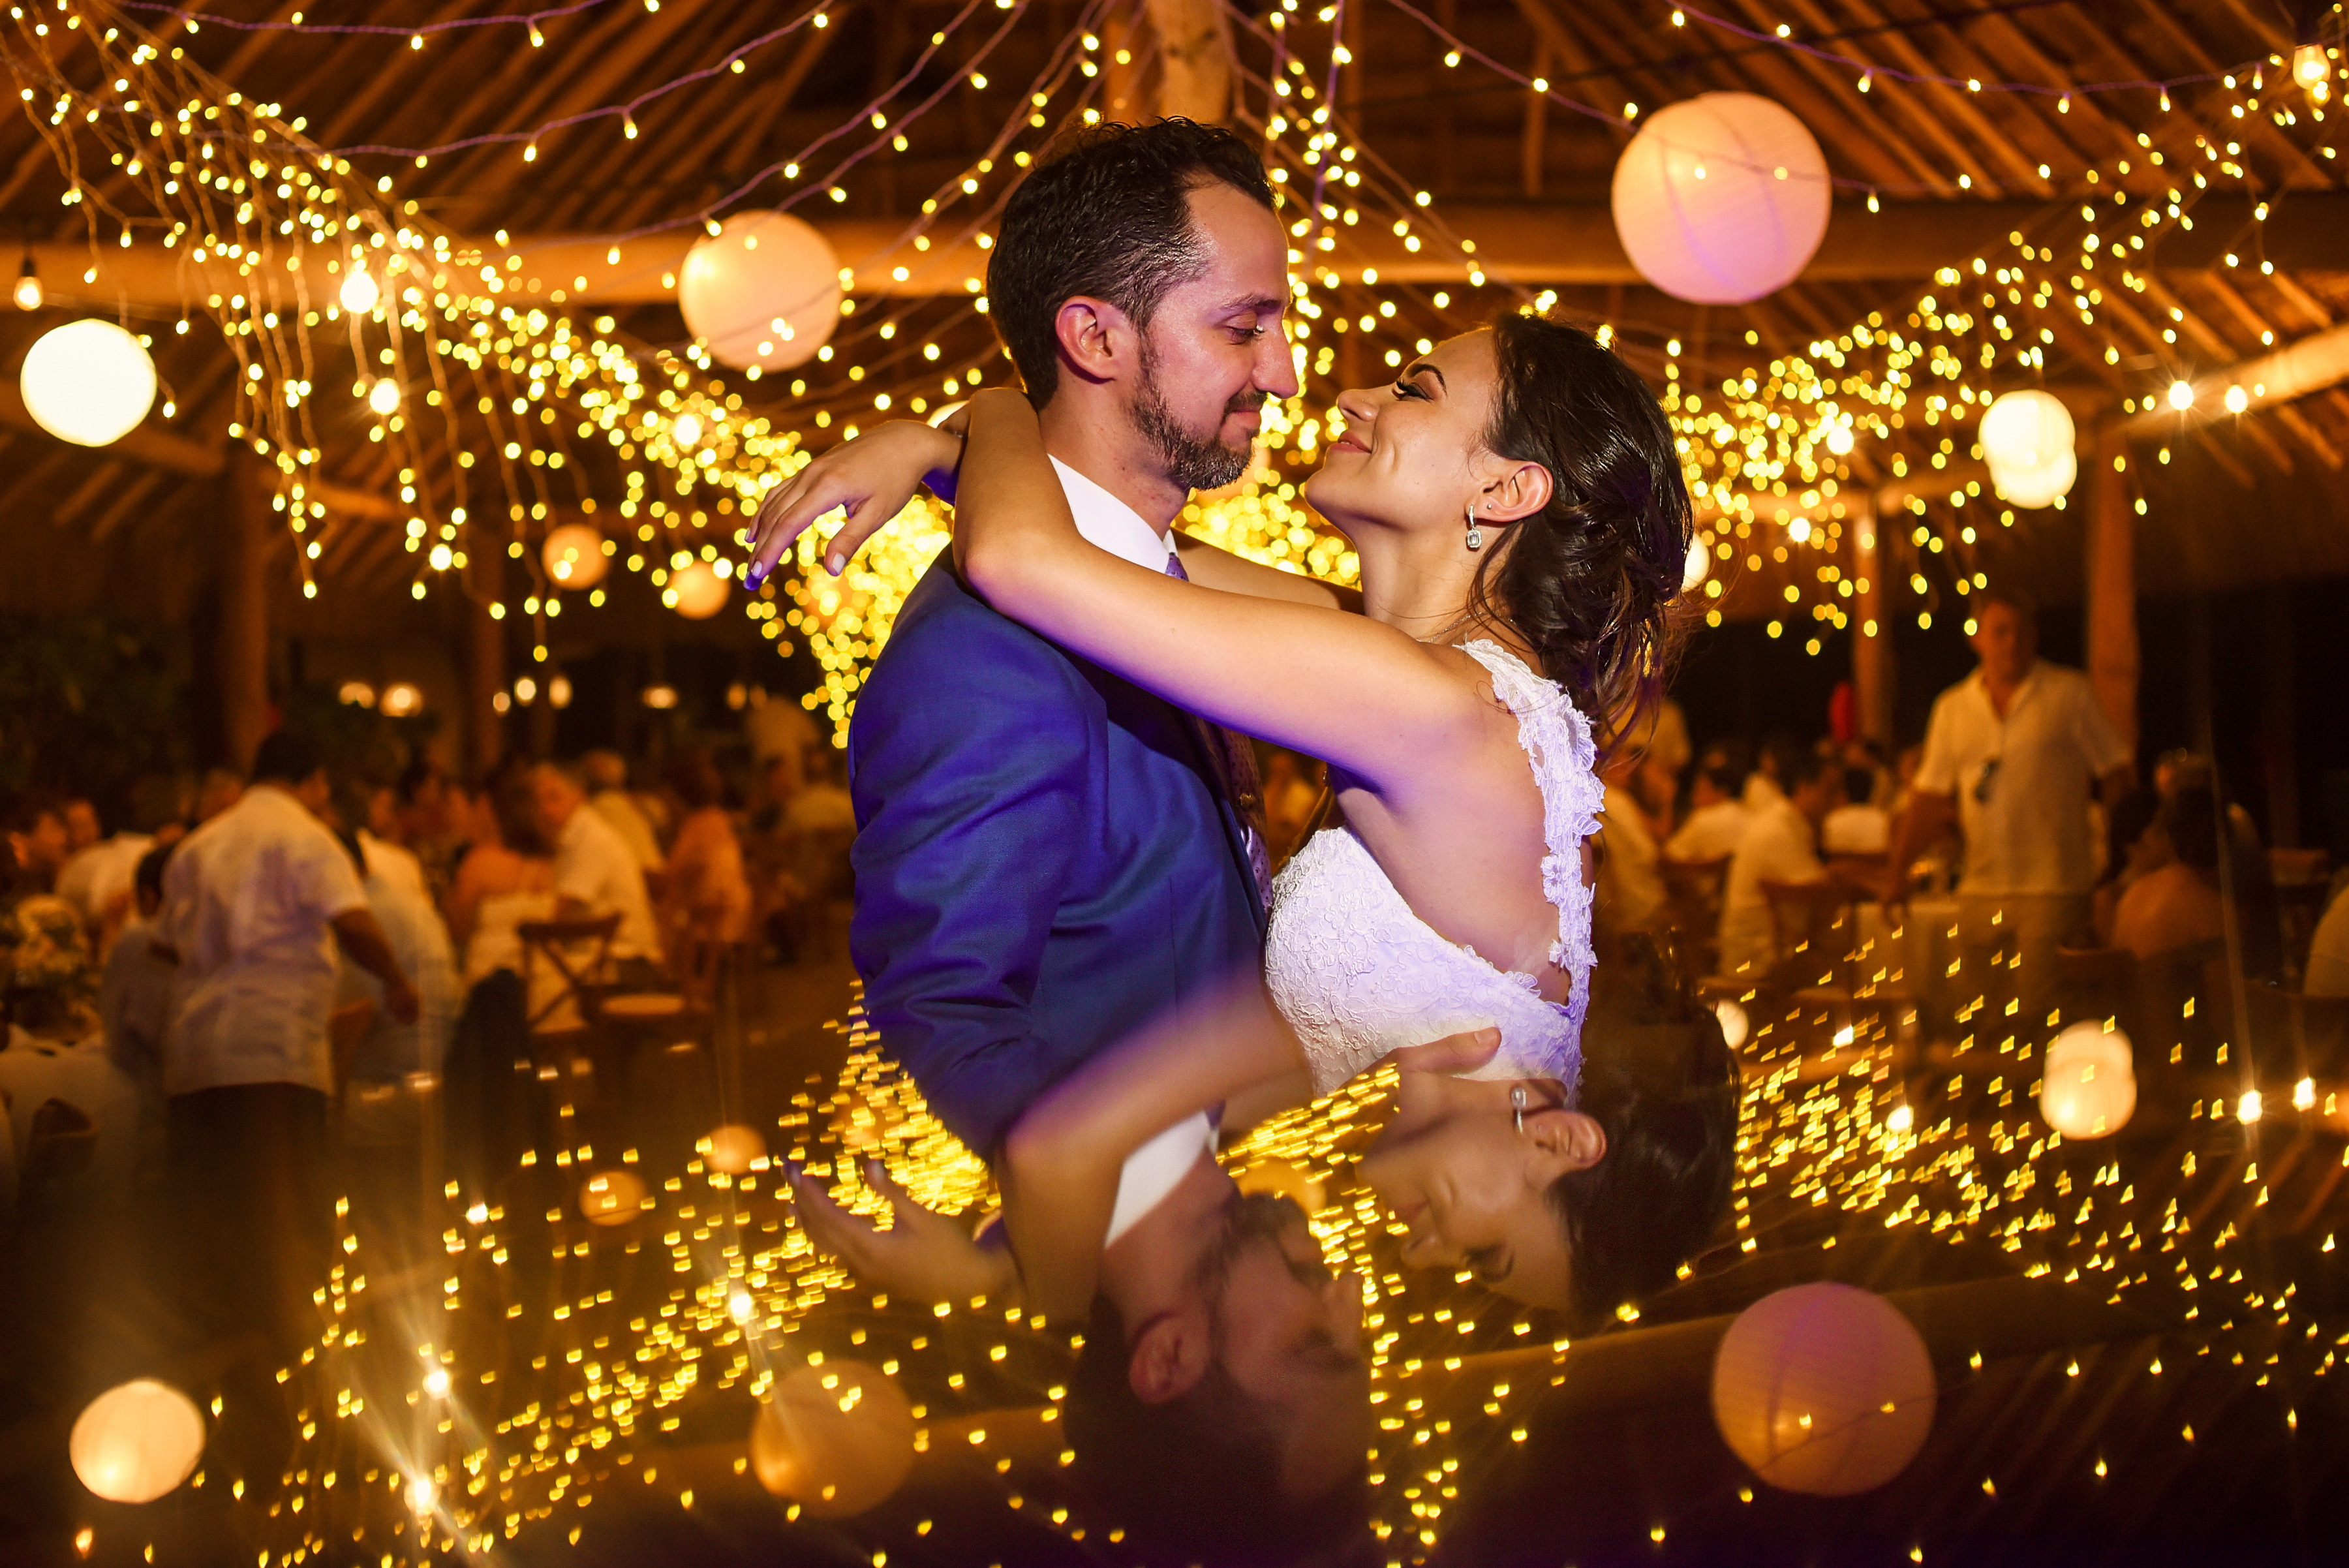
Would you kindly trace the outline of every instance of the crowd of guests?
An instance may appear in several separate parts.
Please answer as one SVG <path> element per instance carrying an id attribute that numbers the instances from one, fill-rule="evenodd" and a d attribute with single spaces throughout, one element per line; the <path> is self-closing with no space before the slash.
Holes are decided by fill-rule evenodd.
<path id="1" fill-rule="evenodd" d="M 731 776 L 710 750 L 674 755 L 654 788 L 607 751 L 568 763 L 514 761 L 469 783 L 422 759 L 393 779 L 360 775 L 291 729 L 266 737 L 249 773 L 144 780 L 129 792 L 111 834 L 90 799 L 28 793 L 0 808 L 0 993 L 10 1044 L 99 1074 L 138 1107 L 133 1128 L 98 1088 L 78 1094 L 77 1112 L 140 1150 L 136 1165 L 204 1187 L 282 1188 L 319 1158 L 331 1104 L 355 1085 L 395 1085 L 440 1068 L 472 999 L 493 976 L 527 976 L 525 1018 L 542 1021 L 570 981 L 553 963 L 530 961 L 524 933 L 534 922 L 614 919 L 599 985 L 708 993 L 724 961 L 791 957 L 806 938 L 806 909 L 842 889 L 854 810 L 811 723 Z M 26 1145 L 32 1105 L 0 1121 L 0 1155 Z M 0 1051 L 0 1094 L 28 1073 Z"/>
<path id="2" fill-rule="evenodd" d="M 1703 961 L 1691 967 L 1728 980 L 1764 981 L 1780 964 L 1789 921 L 1771 902 L 1828 888 L 1851 902 L 1903 905 L 1926 895 L 1951 902 L 1958 959 L 1971 975 L 2002 969 L 2023 1015 L 2044 1017 L 2054 999 L 2064 948 L 2119 950 L 2145 965 L 2197 961 L 2221 943 L 2251 978 L 2282 977 L 2290 968 L 2270 865 L 2249 814 L 2224 798 L 2209 759 L 2180 752 L 2163 756 L 2141 786 L 2129 748 L 2105 715 L 2087 676 L 2038 657 L 2036 607 L 2022 597 L 1992 592 L 1975 604 L 1975 671 L 1937 699 L 1922 742 L 1892 758 L 1868 739 L 1805 741 L 1777 734 L 1752 753 L 1739 742 L 1718 742 L 1693 755 L 1678 713 L 1670 708 L 1643 744 L 1621 748 L 1607 765 L 1598 906 L 1602 934 L 1668 930 Z M 2349 994 L 2349 900 L 2333 899 L 2305 955 L 2305 990 L 2311 994 Z"/>

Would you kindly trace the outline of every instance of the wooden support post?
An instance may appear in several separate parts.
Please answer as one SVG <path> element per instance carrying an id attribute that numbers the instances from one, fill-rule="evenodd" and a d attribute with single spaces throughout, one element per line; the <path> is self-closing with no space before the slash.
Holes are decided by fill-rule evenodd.
<path id="1" fill-rule="evenodd" d="M 502 624 L 491 617 L 486 604 L 468 597 L 464 599 L 464 665 L 466 767 L 475 778 L 486 777 L 502 756 L 503 731 L 496 702 L 505 682 L 505 648 Z"/>
<path id="2" fill-rule="evenodd" d="M 1140 75 L 1133 56 L 1142 38 L 1135 8 L 1130 5 L 1111 8 L 1102 25 L 1102 84 L 1099 102 L 1104 120 L 1135 124 L 1145 116 L 1140 91 Z"/>
<path id="3" fill-rule="evenodd" d="M 1853 690 L 1859 734 L 1881 745 L 1889 759 L 1894 748 L 1896 677 L 1890 628 L 1885 614 L 1884 553 L 1878 535 L 1879 519 L 1871 503 L 1845 520 L 1854 544 L 1855 596 L 1853 602 Z"/>
<path id="4" fill-rule="evenodd" d="M 2099 432 L 2094 452 L 2088 509 L 2086 563 L 2086 663 L 2097 699 L 2116 732 L 2134 753 L 2138 742 L 2137 701 L 2139 644 L 2136 620 L 2134 559 L 2134 520 L 2132 487 L 2125 478 L 2126 451 L 2120 431 L 2109 427 Z"/>
<path id="5" fill-rule="evenodd" d="M 273 726 L 267 678 L 270 635 L 268 610 L 268 560 L 271 544 L 281 523 L 270 504 L 274 477 L 259 461 L 239 449 L 232 456 L 225 473 L 227 536 L 219 557 L 216 662 L 223 762 L 240 774 L 250 769 L 259 744 Z"/>
<path id="6" fill-rule="evenodd" d="M 1203 124 L 1223 124 L 1231 110 L 1233 74 L 1232 44 L 1226 17 L 1216 0 L 1145 0 L 1148 15 L 1159 43 L 1159 112 L 1164 116 L 1187 118 Z"/>

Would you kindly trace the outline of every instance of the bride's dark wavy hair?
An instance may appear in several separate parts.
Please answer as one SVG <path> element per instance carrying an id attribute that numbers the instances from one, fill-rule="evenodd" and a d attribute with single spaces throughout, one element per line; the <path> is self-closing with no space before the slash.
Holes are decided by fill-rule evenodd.
<path id="1" fill-rule="evenodd" d="M 1741 1101 L 1739 1065 L 1714 1013 L 1693 996 L 1669 950 L 1642 937 L 1598 971 L 1581 1039 L 1583 1057 L 1575 1106 L 1599 1122 L 1606 1136 L 1606 1152 L 1596 1163 L 1557 1178 L 1547 1194 L 1567 1238 L 1571 1262 L 1570 1312 L 1596 1321 L 1673 1282 L 1680 1266 L 1706 1248 L 1730 1209 Z"/>
<path id="2" fill-rule="evenodd" d="M 1617 738 L 1635 734 L 1657 702 L 1680 637 L 1674 614 L 1692 537 L 1692 514 L 1672 430 L 1651 388 L 1589 331 L 1546 317 L 1512 312 L 1493 322 L 1499 388 L 1485 445 L 1502 458 L 1540 464 L 1552 478 L 1552 497 L 1541 511 L 1510 524 L 1506 546 L 1482 563 L 1472 591 L 1471 609 L 1514 628 L 1591 722 L 1603 751 Z"/>

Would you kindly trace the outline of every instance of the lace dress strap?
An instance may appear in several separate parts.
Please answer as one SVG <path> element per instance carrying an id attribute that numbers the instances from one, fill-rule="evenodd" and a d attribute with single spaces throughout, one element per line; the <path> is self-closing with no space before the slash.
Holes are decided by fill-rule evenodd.
<path id="1" fill-rule="evenodd" d="M 1583 877 L 1582 846 L 1598 830 L 1604 789 L 1596 771 L 1595 745 L 1588 722 L 1558 685 L 1536 674 L 1512 652 L 1492 640 L 1479 639 L 1458 645 L 1490 672 L 1495 695 L 1518 720 L 1520 743 L 1529 757 L 1545 807 L 1543 879 L 1544 895 L 1559 914 L 1559 935 L 1549 960 L 1570 977 L 1568 1017 L 1577 1041 L 1588 1007 L 1589 976 L 1595 961 L 1592 942 L 1593 890 Z"/>

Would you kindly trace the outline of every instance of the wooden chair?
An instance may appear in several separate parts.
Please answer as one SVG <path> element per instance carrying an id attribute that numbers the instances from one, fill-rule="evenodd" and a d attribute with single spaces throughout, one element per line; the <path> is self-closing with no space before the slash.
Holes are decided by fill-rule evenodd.
<path id="1" fill-rule="evenodd" d="M 1835 993 L 1834 1000 L 1850 1001 L 1851 988 L 1845 982 L 1846 959 L 1856 938 L 1857 893 L 1850 887 L 1833 877 L 1791 884 L 1764 879 L 1760 885 L 1769 909 L 1776 960 L 1770 973 L 1771 989 L 1798 1000 L 1804 992 Z"/>
<path id="2" fill-rule="evenodd" d="M 523 947 L 523 980 L 528 995 L 535 962 L 549 963 L 562 981 L 561 989 L 527 1016 L 527 1026 L 534 1035 L 593 1026 L 602 989 L 611 972 L 611 948 L 621 917 L 617 912 L 600 917 L 521 923 L 516 929 Z M 568 1003 L 581 1022 L 571 1029 L 548 1028 Z M 591 950 L 584 961 L 579 955 L 584 948 Z"/>
<path id="3" fill-rule="evenodd" d="M 1718 929 L 1721 903 L 1731 857 L 1687 862 L 1660 855 L 1657 865 L 1667 893 L 1669 917 L 1673 929 L 1680 934 L 1679 951 L 1692 981 L 1710 975 L 1718 961 Z"/>
<path id="4" fill-rule="evenodd" d="M 18 1172 L 19 1191 L 32 1193 L 49 1182 L 67 1179 L 88 1169 L 97 1150 L 98 1128 L 88 1112 L 61 1099 L 48 1098 L 34 1110 Z"/>

